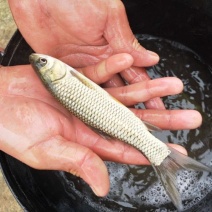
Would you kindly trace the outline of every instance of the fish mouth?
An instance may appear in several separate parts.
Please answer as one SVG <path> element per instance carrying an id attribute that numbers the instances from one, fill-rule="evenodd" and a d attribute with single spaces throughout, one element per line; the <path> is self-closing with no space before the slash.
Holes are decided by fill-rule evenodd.
<path id="1" fill-rule="evenodd" d="M 40 54 L 32 53 L 29 57 L 29 61 L 34 69 L 37 71 L 41 71 L 39 70 L 47 64 L 47 59 Z"/>
<path id="2" fill-rule="evenodd" d="M 40 56 L 38 54 L 32 53 L 29 57 L 29 62 L 33 65 L 37 60 L 38 62 L 38 60 Z"/>
<path id="3" fill-rule="evenodd" d="M 38 63 L 40 56 L 37 54 L 34 53 L 29 56 L 29 61 L 34 69 L 37 71 L 39 71 L 39 67 L 38 64 L 40 63 Z"/>

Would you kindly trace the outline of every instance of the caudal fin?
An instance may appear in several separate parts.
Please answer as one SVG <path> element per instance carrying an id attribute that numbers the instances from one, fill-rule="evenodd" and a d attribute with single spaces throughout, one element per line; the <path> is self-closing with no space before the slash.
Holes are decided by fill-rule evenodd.
<path id="1" fill-rule="evenodd" d="M 199 171 L 203 171 L 212 172 L 212 168 L 206 166 L 185 155 L 181 154 L 181 153 L 174 149 L 169 147 L 171 152 L 169 156 L 162 162 L 160 166 L 154 166 L 153 164 L 153 167 L 160 179 L 167 193 L 171 199 L 176 208 L 180 211 L 184 210 L 183 209 L 183 206 L 180 193 L 179 192 L 177 188 L 177 172 L 182 169 Z"/>

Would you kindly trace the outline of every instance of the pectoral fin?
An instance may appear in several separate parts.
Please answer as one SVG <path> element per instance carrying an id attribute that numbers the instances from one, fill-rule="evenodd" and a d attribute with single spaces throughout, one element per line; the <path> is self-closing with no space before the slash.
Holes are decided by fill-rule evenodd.
<path id="1" fill-rule="evenodd" d="M 71 74 L 75 77 L 82 83 L 87 87 L 89 87 L 89 88 L 97 91 L 100 92 L 107 93 L 105 94 L 109 95 L 107 92 L 98 85 L 88 78 L 86 77 L 82 74 L 76 70 L 72 68 L 70 70 Z"/>

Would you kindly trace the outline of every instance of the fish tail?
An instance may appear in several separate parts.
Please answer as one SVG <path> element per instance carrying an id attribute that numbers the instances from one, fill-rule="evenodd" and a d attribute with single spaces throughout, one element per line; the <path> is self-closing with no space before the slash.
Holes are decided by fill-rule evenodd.
<path id="1" fill-rule="evenodd" d="M 181 196 L 177 188 L 177 172 L 182 169 L 198 171 L 201 171 L 212 172 L 212 168 L 208 167 L 181 153 L 174 149 L 169 147 L 169 148 L 171 152 L 167 158 L 158 166 L 153 165 L 153 167 L 162 183 L 167 193 L 175 206 L 178 210 L 178 211 L 182 211 L 184 207 L 182 203 Z"/>

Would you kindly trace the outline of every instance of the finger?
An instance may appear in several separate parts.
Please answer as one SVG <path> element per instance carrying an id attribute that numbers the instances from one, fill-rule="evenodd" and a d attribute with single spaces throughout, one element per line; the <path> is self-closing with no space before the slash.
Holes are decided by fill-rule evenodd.
<path id="1" fill-rule="evenodd" d="M 120 163 L 130 164 L 141 165 L 148 165 L 150 164 L 148 160 L 140 151 L 136 149 L 132 146 L 122 141 L 116 140 L 107 140 L 102 137 L 103 136 L 98 136 L 96 133 L 84 126 L 76 129 L 76 134 L 81 136 L 76 137 L 78 143 L 89 148 L 90 149 L 98 155 L 104 160 L 109 161 L 114 161 Z M 175 148 L 180 151 L 184 151 L 185 152 L 184 148 L 177 145 L 176 145 L 172 148 Z"/>
<path id="2" fill-rule="evenodd" d="M 137 149 L 130 145 L 121 141 L 115 140 L 110 141 L 106 140 L 101 137 L 97 138 L 99 139 L 95 139 L 95 145 L 89 146 L 90 150 L 91 149 L 97 154 L 104 160 L 108 161 L 112 161 L 120 163 L 138 165 L 150 165 L 150 163 L 148 159 Z M 174 144 L 168 144 L 180 152 L 184 154 L 187 154 L 186 150 L 181 146 Z M 86 144 L 84 145 L 89 145 L 87 144 Z"/>
<path id="3" fill-rule="evenodd" d="M 106 160 L 110 160 L 122 163 L 137 165 L 150 165 L 150 163 L 148 159 L 138 150 L 131 146 L 127 144 L 122 144 L 121 143 L 119 151 L 120 149 L 119 155 L 114 158 L 111 159 L 111 157 L 106 157 L 102 156 L 103 159 Z M 185 155 L 187 155 L 187 152 L 185 148 L 179 145 L 175 144 L 168 144 L 166 145 L 170 146 L 180 152 Z M 132 157 L 132 160 L 128 160 L 131 159 Z M 118 147 L 118 144 L 117 145 Z"/>
<path id="4" fill-rule="evenodd" d="M 133 112 L 142 120 L 150 123 L 162 129 L 174 130 L 189 129 L 194 129 L 200 126 L 202 122 L 202 118 L 201 114 L 197 111 L 193 110 L 144 110 L 132 109 Z"/>
<path id="5" fill-rule="evenodd" d="M 103 88 L 112 88 L 122 86 L 126 85 L 125 84 L 124 82 L 119 75 L 120 74 L 115 74 L 117 75 L 112 76 L 112 78 L 104 83 L 102 85 Z"/>
<path id="6" fill-rule="evenodd" d="M 133 105 L 138 103 L 148 101 L 148 100 L 159 96 L 160 97 L 170 95 L 177 94 L 181 92 L 183 88 L 183 86 L 182 82 L 178 78 L 172 77 L 165 77 L 167 78 L 162 78 L 138 83 L 129 85 L 127 86 L 123 86 L 115 88 L 107 88 L 106 90 L 113 96 L 122 103 L 127 106 Z"/>
<path id="7" fill-rule="evenodd" d="M 150 80 L 150 79 L 145 69 L 144 68 L 136 67 L 132 67 L 130 68 L 125 70 L 121 72 L 121 76 L 130 84 L 135 84 L 133 83 L 141 82 L 145 81 Z M 162 101 L 159 97 L 155 97 L 155 98 L 149 100 L 144 103 L 145 107 L 148 109 L 165 109 L 165 107 Z"/>
<path id="8" fill-rule="evenodd" d="M 115 53 L 125 52 L 130 54 L 133 56 L 134 60 L 134 65 L 137 66 L 150 66 L 156 64 L 159 60 L 159 56 L 155 53 L 148 51 L 140 45 L 135 37 L 132 32 L 130 28 L 125 9 L 123 3 L 120 1 L 114 1 L 112 0 L 108 2 L 108 19 L 105 30 L 104 35 L 110 45 Z"/>
<path id="9" fill-rule="evenodd" d="M 155 97 L 155 98 L 149 100 L 145 102 L 144 103 L 146 109 L 166 109 L 163 102 L 162 101 L 159 97 Z"/>
<path id="10" fill-rule="evenodd" d="M 179 145 L 175 144 L 168 144 L 166 145 L 170 146 L 175 149 L 181 153 L 185 155 L 187 155 L 187 150 L 183 147 Z"/>
<path id="11" fill-rule="evenodd" d="M 124 70 L 120 73 L 123 78 L 130 84 L 133 84 L 139 82 L 145 81 L 150 79 L 147 73 L 145 68 L 132 66 L 132 67 L 129 68 Z"/>
<path id="12" fill-rule="evenodd" d="M 132 65 L 133 61 L 133 59 L 131 55 L 125 53 L 121 53 L 121 54 L 114 55 L 99 63 L 93 66 L 90 66 L 85 68 L 77 69 L 80 71 L 86 76 L 97 83 L 98 84 L 103 83 L 110 79 L 114 74 L 118 73 L 126 68 L 128 68 Z"/>
<path id="13" fill-rule="evenodd" d="M 66 140 L 60 136 L 56 136 L 41 142 L 29 148 L 25 153 L 21 159 L 29 165 L 33 167 L 38 169 L 57 170 L 61 170 L 65 171 L 80 177 L 88 183 L 94 192 L 98 196 L 104 196 L 108 193 L 109 189 L 109 181 L 107 169 L 105 165 L 101 159 L 93 152 L 87 148 L 80 145 L 76 143 L 70 142 Z"/>
<path id="14" fill-rule="evenodd" d="M 104 60 L 108 54 L 108 56 L 111 54 L 109 49 L 108 46 L 82 46 L 74 44 L 68 44 L 66 45 L 61 45 L 54 49 L 51 53 L 51 55 L 61 60 L 71 66 L 75 68 L 81 68 L 97 64 L 100 61 Z"/>

